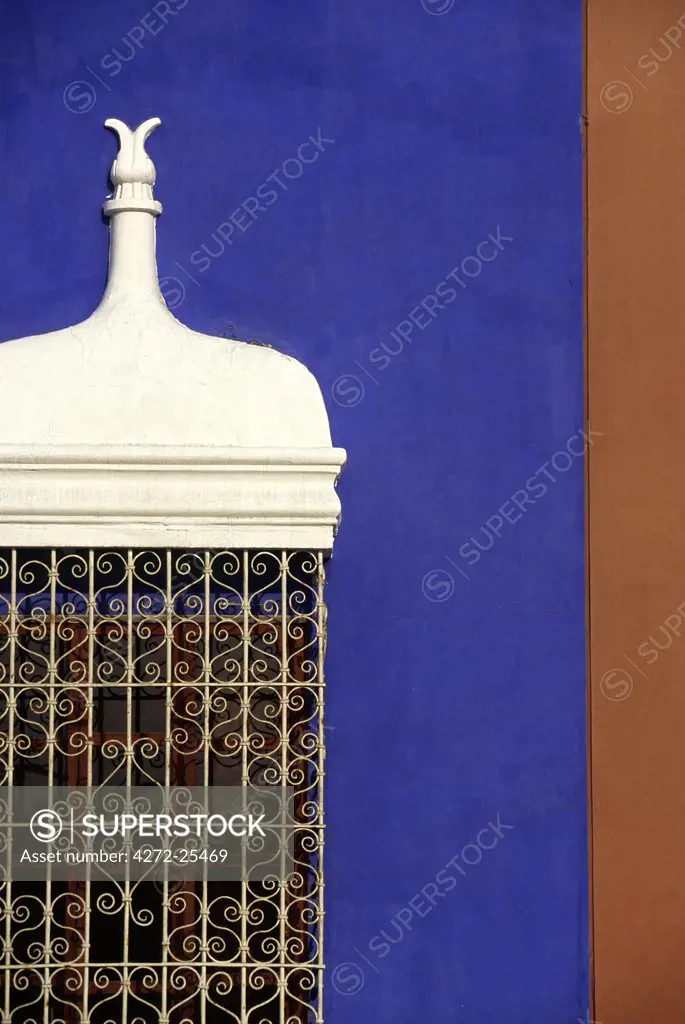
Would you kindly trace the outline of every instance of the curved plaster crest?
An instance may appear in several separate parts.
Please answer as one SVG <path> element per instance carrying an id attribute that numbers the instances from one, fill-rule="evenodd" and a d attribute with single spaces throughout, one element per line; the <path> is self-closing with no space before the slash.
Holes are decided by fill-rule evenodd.
<path id="1" fill-rule="evenodd" d="M 155 252 L 155 225 L 162 206 L 153 196 L 156 168 L 145 150 L 145 141 L 160 121 L 153 117 L 132 131 L 119 119 L 104 122 L 119 138 L 119 150 L 110 171 L 114 191 L 103 207 L 110 220 L 109 274 L 105 293 L 96 311 L 83 323 L 50 333 L 0 344 L 0 406 L 3 416 L 0 438 L 0 543 L 7 545 L 216 545 L 330 548 L 340 511 L 334 484 L 346 457 L 343 449 L 333 448 L 322 394 L 313 375 L 298 361 L 266 347 L 203 335 L 182 325 L 167 308 L 159 288 Z"/>

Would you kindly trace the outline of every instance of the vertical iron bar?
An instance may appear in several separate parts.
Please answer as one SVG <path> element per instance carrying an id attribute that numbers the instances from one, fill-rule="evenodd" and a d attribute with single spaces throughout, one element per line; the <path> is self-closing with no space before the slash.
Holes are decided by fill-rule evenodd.
<path id="1" fill-rule="evenodd" d="M 211 595 L 210 580 L 211 564 L 209 551 L 204 551 L 204 668 L 203 675 L 204 689 L 202 734 L 203 738 L 203 782 L 205 799 L 208 800 L 210 749 L 210 705 L 211 630 L 210 613 Z M 201 993 L 200 999 L 201 1024 L 206 1024 L 207 1015 L 207 980 L 209 895 L 207 874 L 208 870 L 207 859 L 203 864 L 201 912 Z"/>
<path id="2" fill-rule="evenodd" d="M 242 600 L 243 622 L 243 637 L 242 652 L 243 656 L 242 679 L 242 686 L 240 690 L 242 739 L 241 746 L 241 780 L 243 788 L 249 785 L 249 760 L 248 755 L 249 733 L 250 685 L 249 674 L 249 639 L 250 619 L 249 564 L 248 551 L 243 552 L 243 591 Z M 241 965 L 241 1024 L 248 1024 L 247 1007 L 247 987 L 248 979 L 247 968 L 248 954 L 247 939 L 248 891 L 246 850 L 244 844 L 241 848 L 241 898 L 240 917 L 241 939 L 240 959 Z"/>
<path id="3" fill-rule="evenodd" d="M 49 652 L 48 687 L 48 806 L 52 805 L 52 791 L 54 786 L 55 742 L 55 690 L 56 668 L 56 627 L 57 605 L 57 562 L 55 549 L 51 549 L 49 577 Z M 49 1004 L 51 987 L 50 980 L 51 939 L 52 931 L 51 926 L 53 913 L 52 892 L 52 864 L 48 863 L 46 867 L 47 872 L 46 885 L 45 950 L 44 971 L 43 1012 L 44 1024 L 49 1024 Z"/>
<path id="4" fill-rule="evenodd" d="M 10 1020 L 12 937 L 11 927 L 13 914 L 12 899 L 12 876 L 13 808 L 14 756 L 15 737 L 14 733 L 16 694 L 15 684 L 16 678 L 16 641 L 18 625 L 17 592 L 17 550 L 12 548 L 10 563 L 10 634 L 8 752 L 8 823 L 9 821 L 5 885 L 5 971 L 4 988 L 5 1020 Z"/>
<path id="5" fill-rule="evenodd" d="M 132 784 L 133 754 L 132 718 L 133 708 L 133 592 L 134 566 L 133 553 L 130 548 L 127 552 L 126 575 L 127 588 L 126 607 L 127 642 L 126 665 L 126 741 L 125 764 L 125 785 L 128 793 Z M 122 1020 L 127 1022 L 130 983 L 129 952 L 131 917 L 131 891 L 130 864 L 126 857 L 123 902 L 124 918 L 123 922 L 122 1005 Z"/>
<path id="6" fill-rule="evenodd" d="M 286 1003 L 286 965 L 287 959 L 286 932 L 286 916 L 287 912 L 286 891 L 285 824 L 286 800 L 288 776 L 288 644 L 288 610 L 287 606 L 288 594 L 288 575 L 289 565 L 286 551 L 281 551 L 280 568 L 280 596 L 281 600 L 280 643 L 281 680 L 280 701 L 280 783 L 281 789 L 280 836 L 279 927 L 279 943 L 281 966 L 279 970 L 279 1010 L 281 1024 L 285 1022 L 287 1016 Z"/>
<path id="7" fill-rule="evenodd" d="M 166 684 L 164 688 L 165 700 L 165 725 L 164 784 L 167 791 L 170 785 L 171 773 L 171 730 L 173 694 L 172 663 L 173 609 L 172 580 L 172 554 L 170 549 L 165 552 L 166 578 L 165 585 L 166 599 L 165 644 L 166 662 Z M 170 907 L 169 896 L 169 870 L 166 861 L 163 868 L 162 931 L 162 987 L 160 1024 L 168 1024 L 168 1001 L 169 945 L 170 941 L 169 924 Z"/>
<path id="8" fill-rule="evenodd" d="M 89 789 L 93 786 L 94 697 L 95 691 L 94 666 L 95 654 L 94 650 L 95 636 L 95 559 L 94 552 L 91 548 L 88 553 L 88 622 L 87 626 L 88 662 L 86 685 L 87 713 L 87 773 L 86 784 Z M 84 884 L 84 958 L 85 962 L 83 970 L 83 1010 L 82 1017 L 84 1022 L 89 1019 L 89 1003 L 91 932 L 91 865 L 89 861 L 86 866 L 86 878 Z"/>
<path id="9" fill-rule="evenodd" d="M 326 631 L 325 608 L 323 599 L 325 579 L 323 553 L 317 552 L 317 584 L 316 589 L 317 611 L 317 682 L 316 690 L 318 737 L 319 735 L 317 766 L 316 802 L 318 807 L 317 833 L 319 837 L 318 852 L 312 856 L 316 858 L 314 875 L 318 906 L 318 919 L 314 926 L 316 930 L 315 938 L 318 953 L 314 970 L 316 975 L 316 1024 L 322 1024 L 323 1016 L 323 974 L 324 960 L 323 956 L 324 890 L 324 840 L 325 832 L 324 809 L 324 774 L 325 740 L 324 725 L 325 691 L 324 666 Z"/>

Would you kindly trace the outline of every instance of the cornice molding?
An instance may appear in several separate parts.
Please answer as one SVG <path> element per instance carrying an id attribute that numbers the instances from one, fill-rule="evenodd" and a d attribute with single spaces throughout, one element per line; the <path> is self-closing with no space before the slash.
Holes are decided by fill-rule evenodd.
<path id="1" fill-rule="evenodd" d="M 0 534 L 6 546 L 184 546 L 209 547 L 220 546 L 331 549 L 341 506 L 334 487 L 346 456 L 342 449 L 208 449 L 111 447 L 96 449 L 57 447 L 43 453 L 18 446 L 0 446 Z"/>

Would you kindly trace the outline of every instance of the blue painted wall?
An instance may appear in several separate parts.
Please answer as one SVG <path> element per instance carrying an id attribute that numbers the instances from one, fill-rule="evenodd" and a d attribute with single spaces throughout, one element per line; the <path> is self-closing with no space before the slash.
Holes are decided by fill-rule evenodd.
<path id="1" fill-rule="evenodd" d="M 156 114 L 165 122 L 149 145 L 160 170 L 157 193 L 166 205 L 159 232 L 159 262 L 166 295 L 180 318 L 202 331 L 262 339 L 305 361 L 323 383 L 336 443 L 350 451 L 341 485 L 344 519 L 330 573 L 327 987 L 327 1021 L 572 1024 L 587 1013 L 583 520 L 581 252 L 581 3 L 573 0 L 176 0 L 23 2 L 0 9 L 0 335 L 3 339 L 57 328 L 87 316 L 102 293 L 107 232 L 98 214 L 115 145 L 99 125 L 107 115 L 135 122 Z"/>

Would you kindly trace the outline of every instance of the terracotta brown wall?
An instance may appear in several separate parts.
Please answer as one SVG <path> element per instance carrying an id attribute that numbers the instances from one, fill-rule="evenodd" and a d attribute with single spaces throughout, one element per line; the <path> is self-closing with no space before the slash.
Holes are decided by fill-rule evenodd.
<path id="1" fill-rule="evenodd" d="M 590 425 L 604 434 L 591 449 L 589 476 L 590 627 L 595 997 L 594 1018 L 604 1024 L 675 1024 L 685 1019 L 685 600 L 685 310 L 685 0 L 588 0 L 588 373 Z"/>

